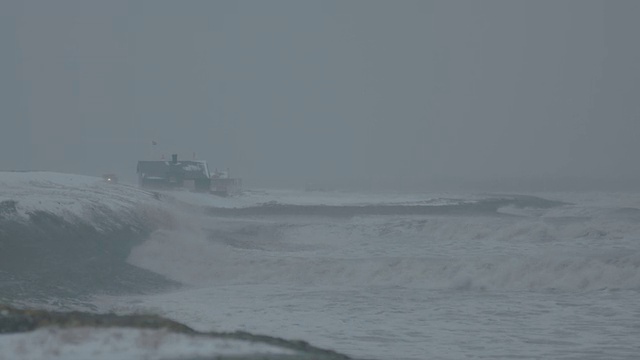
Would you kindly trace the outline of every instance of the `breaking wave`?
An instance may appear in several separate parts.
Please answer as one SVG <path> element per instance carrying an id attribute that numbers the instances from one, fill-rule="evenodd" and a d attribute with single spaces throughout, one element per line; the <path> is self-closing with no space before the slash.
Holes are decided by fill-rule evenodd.
<path id="1" fill-rule="evenodd" d="M 156 231 L 149 241 L 133 250 L 130 262 L 180 282 L 198 286 L 254 284 L 291 286 L 388 287 L 463 290 L 585 291 L 598 290 L 640 290 L 640 252 L 635 244 L 640 237 L 640 227 L 635 211 L 614 209 L 599 212 L 568 206 L 538 198 L 517 196 L 492 199 L 472 204 L 462 203 L 424 213 L 426 206 L 397 206 L 373 205 L 369 207 L 344 206 L 268 205 L 225 212 L 209 211 L 223 217 L 206 216 L 190 219 L 188 230 Z M 505 207 L 518 216 L 466 216 L 480 214 L 500 214 Z M 379 217 L 382 208 L 390 212 Z M 419 209 L 407 215 L 408 208 Z M 311 218 L 297 215 L 320 215 Z"/>
<path id="2" fill-rule="evenodd" d="M 25 217 L 17 213 L 16 205 L 19 201 L 9 200 L 0 203 L 0 301 L 54 301 L 62 299 L 78 299 L 94 293 L 139 293 L 168 286 L 174 283 L 159 275 L 132 265 L 125 262 L 132 248 L 144 242 L 152 232 L 164 224 L 170 223 L 168 214 L 158 209 L 143 206 L 124 211 L 115 211 L 107 207 L 98 206 L 86 211 L 83 217 L 38 210 L 29 211 Z"/>
<path id="3" fill-rule="evenodd" d="M 497 214 L 500 208 L 511 206 L 517 208 L 552 208 L 563 204 L 562 202 L 544 199 L 534 196 L 512 195 L 510 196 L 494 196 L 476 200 L 442 199 L 436 199 L 406 203 L 385 203 L 354 205 L 345 204 L 337 205 L 311 204 L 307 205 L 281 203 L 273 201 L 253 206 L 231 208 L 209 207 L 207 212 L 212 215 L 225 216 L 271 216 L 294 215 L 337 217 L 352 217 L 362 215 L 481 215 Z"/>
<path id="4" fill-rule="evenodd" d="M 98 293 L 116 294 L 153 291 L 178 285 L 207 286 L 250 284 L 296 286 L 381 287 L 466 290 L 586 291 L 608 289 L 640 290 L 640 251 L 636 245 L 640 236 L 640 210 L 630 207 L 594 208 L 531 196 L 507 195 L 470 199 L 447 199 L 410 203 L 384 203 L 357 205 L 298 205 L 273 202 L 237 208 L 190 208 L 179 214 L 148 205 L 134 206 L 125 211 L 96 207 L 80 218 L 44 211 L 30 211 L 27 218 L 16 217 L 16 201 L 3 201 L 0 206 L 0 301 L 41 300 L 56 298 L 80 298 Z"/>

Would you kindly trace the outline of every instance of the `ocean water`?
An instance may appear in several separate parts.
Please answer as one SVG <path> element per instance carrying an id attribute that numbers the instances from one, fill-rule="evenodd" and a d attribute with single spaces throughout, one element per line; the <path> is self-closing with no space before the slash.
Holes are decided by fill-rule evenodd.
<path id="1" fill-rule="evenodd" d="M 289 193 L 286 198 L 240 208 L 193 207 L 181 213 L 175 226 L 154 232 L 148 240 L 133 248 L 127 263 L 184 285 L 166 292 L 142 295 L 97 295 L 90 302 L 100 311 L 157 313 L 185 323 L 199 330 L 246 331 L 305 341 L 363 359 L 639 359 L 640 349 L 640 194 L 556 193 L 531 196 L 499 195 L 470 196 L 459 194 L 449 197 L 414 194 L 372 200 L 360 195 L 357 201 L 330 201 L 319 195 Z"/>

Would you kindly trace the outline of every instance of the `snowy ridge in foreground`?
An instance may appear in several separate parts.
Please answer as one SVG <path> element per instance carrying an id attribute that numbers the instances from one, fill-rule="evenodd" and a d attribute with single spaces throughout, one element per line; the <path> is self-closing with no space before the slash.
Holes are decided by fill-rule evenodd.
<path id="1" fill-rule="evenodd" d="M 0 359 L 12 360 L 31 359 L 99 360 L 130 359 L 158 359 L 213 358 L 219 359 L 226 358 L 253 357 L 263 359 L 270 355 L 291 355 L 291 360 L 295 352 L 270 345 L 245 341 L 224 339 L 212 339 L 208 337 L 198 337 L 173 333 L 163 329 L 158 330 L 125 328 L 57 328 L 53 327 L 22 334 L 12 334 L 0 336 L 0 346 L 3 350 Z"/>
<path id="2" fill-rule="evenodd" d="M 304 342 L 289 341 L 278 338 L 239 332 L 198 332 L 180 323 L 152 315 L 130 315 L 98 314 L 78 312 L 54 312 L 38 310 L 21 310 L 0 305 L 0 335 L 0 359 L 24 360 L 31 359 L 194 359 L 268 359 L 279 360 L 294 359 L 345 360 L 347 357 L 332 351 L 316 348 Z"/>

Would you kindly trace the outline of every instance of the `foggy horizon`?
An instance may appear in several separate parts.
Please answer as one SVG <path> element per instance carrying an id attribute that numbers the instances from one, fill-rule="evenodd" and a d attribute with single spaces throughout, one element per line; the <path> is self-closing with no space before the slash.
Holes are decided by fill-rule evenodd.
<path id="1" fill-rule="evenodd" d="M 640 63 L 640 0 L 55 0 L 1 0 L 0 13 L 0 359 L 133 358 L 318 359 L 600 359 L 637 360 L 640 331 Z"/>
<path id="2" fill-rule="evenodd" d="M 166 1 L 54 2 L 17 0 L 0 3 L 0 65 L 2 117 L 0 170 L 43 170 L 99 176 L 114 172 L 125 181 L 135 182 L 136 161 L 179 155 L 181 159 L 207 159 L 210 169 L 228 169 L 249 187 L 304 187 L 307 182 L 333 188 L 446 190 L 640 190 L 640 167 L 636 158 L 640 151 L 640 49 L 635 38 L 639 31 L 640 2 L 632 1 L 358 1 L 344 2 L 254 1 L 178 2 Z"/>

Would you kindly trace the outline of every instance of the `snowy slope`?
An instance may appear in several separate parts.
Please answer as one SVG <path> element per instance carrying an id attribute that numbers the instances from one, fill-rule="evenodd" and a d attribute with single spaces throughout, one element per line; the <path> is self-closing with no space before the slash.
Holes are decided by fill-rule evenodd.
<path id="1" fill-rule="evenodd" d="M 43 212 L 57 215 L 74 222 L 81 221 L 85 223 L 98 226 L 105 225 L 105 220 L 108 216 L 112 220 L 117 219 L 120 225 L 131 223 L 133 219 L 126 220 L 134 212 L 143 208 L 159 208 L 163 205 L 152 193 L 125 185 L 108 183 L 96 177 L 48 172 L 0 172 L 0 216 L 14 220 L 28 220 L 35 212 Z"/>

